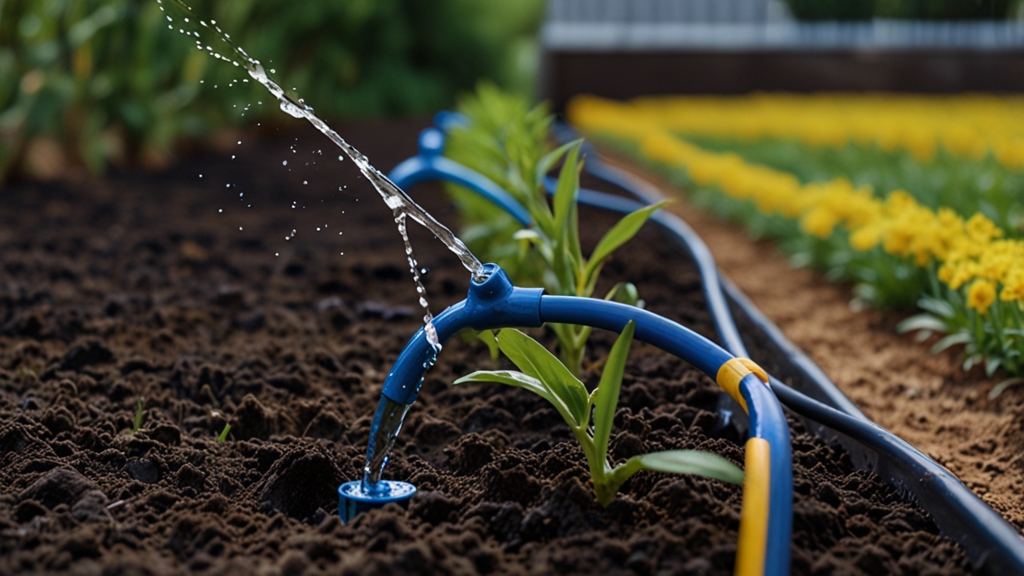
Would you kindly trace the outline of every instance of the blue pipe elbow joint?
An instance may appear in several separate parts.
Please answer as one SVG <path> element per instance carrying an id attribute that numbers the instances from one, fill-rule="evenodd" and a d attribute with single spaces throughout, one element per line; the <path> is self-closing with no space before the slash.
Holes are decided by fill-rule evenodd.
<path id="1" fill-rule="evenodd" d="M 434 318 L 433 323 L 439 344 L 443 344 L 461 329 L 470 328 L 478 331 L 512 326 L 525 327 L 541 327 L 540 305 L 543 288 L 520 288 L 513 286 L 506 273 L 496 264 L 485 264 L 486 278 L 481 281 L 472 280 L 466 299 L 450 307 Z M 393 401 L 407 405 L 413 403 L 422 385 L 424 372 L 434 363 L 437 352 L 427 339 L 425 331 L 422 327 L 410 340 L 388 374 L 383 387 L 383 395 Z"/>

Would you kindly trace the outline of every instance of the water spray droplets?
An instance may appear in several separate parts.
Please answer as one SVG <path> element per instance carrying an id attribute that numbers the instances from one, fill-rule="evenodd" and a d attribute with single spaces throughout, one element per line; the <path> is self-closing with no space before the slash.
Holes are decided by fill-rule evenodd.
<path id="1" fill-rule="evenodd" d="M 410 217 L 428 229 L 454 253 L 475 278 L 480 279 L 484 274 L 483 266 L 459 238 L 419 206 L 400 189 L 369 163 L 368 159 L 319 118 L 301 98 L 291 99 L 278 84 L 269 78 L 261 63 L 231 42 L 230 37 L 217 26 L 216 21 L 211 20 L 210 24 L 223 41 L 242 60 L 224 58 L 207 45 L 207 51 L 220 59 L 232 62 L 233 66 L 243 66 L 253 80 L 257 81 L 277 99 L 281 110 L 294 118 L 306 120 L 341 149 L 340 162 L 346 157 L 352 160 L 362 175 L 370 182 L 392 211 L 406 247 L 407 257 L 421 301 L 426 313 L 424 317 L 427 339 L 436 351 L 440 346 L 424 294 L 425 294 L 406 228 L 406 219 Z M 181 0 L 175 0 L 193 19 L 198 20 L 192 10 Z M 275 74 L 276 70 L 271 68 L 270 73 Z M 200 25 L 207 27 L 201 20 Z"/>

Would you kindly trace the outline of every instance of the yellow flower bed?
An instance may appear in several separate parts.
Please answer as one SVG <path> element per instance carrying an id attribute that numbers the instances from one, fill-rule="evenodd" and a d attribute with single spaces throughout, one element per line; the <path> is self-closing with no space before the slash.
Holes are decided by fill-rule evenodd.
<path id="1" fill-rule="evenodd" d="M 581 97 L 570 103 L 569 119 L 585 131 L 606 134 L 636 143 L 645 157 L 670 166 L 684 168 L 697 186 L 714 186 L 732 198 L 753 201 L 760 212 L 798 220 L 802 231 L 819 238 L 829 238 L 838 226 L 848 231 L 850 247 L 863 252 L 880 245 L 887 254 L 912 259 L 920 267 L 939 262 L 938 278 L 954 290 L 968 285 L 967 305 L 985 315 L 995 300 L 1024 305 L 1024 241 L 1003 239 L 1003 232 L 980 212 L 967 220 L 946 207 L 935 211 L 918 203 L 909 193 L 898 189 L 883 199 L 874 196 L 870 187 L 854 187 L 846 178 L 803 184 L 792 174 L 767 167 L 748 163 L 736 154 L 711 152 L 677 138 L 672 132 L 685 124 L 690 128 L 704 126 L 710 131 L 710 120 L 695 113 L 671 113 L 671 107 L 647 100 L 635 105 Z M 756 122 L 745 131 L 744 136 L 780 135 L 783 123 L 778 119 Z M 731 118 L 724 130 L 743 131 L 744 122 L 758 115 L 741 109 L 738 118 Z M 980 106 L 984 99 L 963 98 L 962 107 Z M 835 120 L 836 130 L 845 125 L 846 135 L 853 134 L 853 124 Z M 934 135 L 946 133 L 936 124 L 927 129 Z M 770 97 L 753 97 L 755 103 Z M 706 108 L 716 106 L 710 98 Z M 819 138 L 837 138 L 823 134 Z M 810 129 L 795 127 L 792 131 Z M 667 109 L 667 116 L 658 115 Z"/>
<path id="2" fill-rule="evenodd" d="M 633 121 L 648 124 L 655 122 L 663 129 L 687 134 L 753 140 L 767 138 L 794 139 L 810 145 L 840 147 L 849 142 L 876 145 L 885 150 L 906 149 L 919 161 L 931 161 L 940 145 L 955 156 L 980 159 L 990 152 L 1005 166 L 1014 169 L 1024 167 L 1024 98 L 974 95 L 926 97 L 883 95 L 829 95 L 759 94 L 749 96 L 731 97 L 678 96 L 635 99 L 630 104 Z M 589 106 L 594 100 L 578 100 L 578 106 Z"/>

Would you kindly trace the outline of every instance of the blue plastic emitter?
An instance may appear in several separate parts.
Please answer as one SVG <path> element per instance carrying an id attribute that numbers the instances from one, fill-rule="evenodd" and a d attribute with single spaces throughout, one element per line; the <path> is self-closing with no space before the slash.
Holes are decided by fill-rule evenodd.
<path id="1" fill-rule="evenodd" d="M 373 493 L 364 492 L 361 481 L 353 481 L 344 483 L 338 487 L 339 501 L 339 515 L 343 523 L 347 524 L 359 514 L 372 509 L 379 508 L 391 503 L 395 503 L 405 507 L 418 490 L 411 484 L 406 482 L 390 480 L 379 480 Z"/>

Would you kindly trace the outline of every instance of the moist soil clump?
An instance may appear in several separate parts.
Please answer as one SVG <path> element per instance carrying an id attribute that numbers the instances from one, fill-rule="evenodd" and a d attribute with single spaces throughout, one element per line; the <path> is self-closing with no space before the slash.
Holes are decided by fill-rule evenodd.
<path id="1" fill-rule="evenodd" d="M 371 419 L 384 377 L 403 346 L 420 325 L 415 293 L 391 214 L 348 162 L 339 162 L 315 133 L 301 132 L 280 140 L 243 146 L 237 160 L 198 157 L 165 174 L 117 174 L 98 181 L 10 187 L 0 203 L 0 573 L 74 572 L 78 573 L 457 574 L 730 574 L 735 554 L 741 491 L 737 486 L 696 478 L 643 472 L 631 479 L 608 509 L 594 503 L 583 454 L 555 410 L 535 395 L 498 385 L 448 385 L 470 371 L 494 366 L 483 344 L 456 338 L 447 343 L 408 418 L 384 476 L 412 482 L 421 490 L 405 511 L 392 504 L 343 526 L 337 518 L 337 485 L 360 476 Z M 940 534 L 926 514 L 876 477 L 853 469 L 846 455 L 794 426 L 794 514 L 793 569 L 794 574 L 969 573 L 964 551 Z M 692 367 L 647 345 L 635 344 L 630 358 L 611 444 L 614 460 L 665 449 L 708 449 L 742 465 L 741 437 L 717 429 L 715 384 Z M 606 267 L 604 290 L 620 279 L 636 282 L 648 308 L 714 338 L 695 270 L 665 238 L 647 229 Z M 412 230 L 433 312 L 464 298 L 470 274 L 428 233 Z M 384 169 L 414 153 L 418 122 L 342 126 L 342 132 Z M 454 226 L 455 218 L 438 187 L 422 186 L 412 193 L 437 218 Z M 580 216 L 590 247 L 614 220 L 590 210 Z M 586 362 L 595 366 L 609 350 L 615 335 L 594 334 Z M 596 385 L 600 375 L 592 369 L 587 385 Z M 133 431 L 141 399 L 141 426 Z"/>

